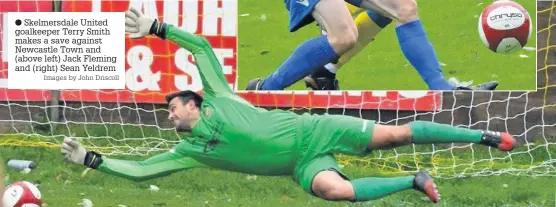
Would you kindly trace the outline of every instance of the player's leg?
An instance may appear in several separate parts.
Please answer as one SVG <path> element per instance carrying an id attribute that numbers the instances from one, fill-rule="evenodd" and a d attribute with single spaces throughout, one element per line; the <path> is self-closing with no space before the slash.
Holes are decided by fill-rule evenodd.
<path id="1" fill-rule="evenodd" d="M 443 76 L 441 67 L 435 51 L 425 32 L 422 24 L 418 16 L 418 10 L 416 0 L 359 0 L 361 7 L 374 10 L 393 19 L 396 23 L 396 31 L 400 47 L 407 60 L 415 67 L 422 78 L 431 90 L 452 90 L 456 88 L 450 84 Z M 491 85 L 483 85 L 482 88 L 476 88 L 482 90 L 493 90 L 498 84 L 493 82 Z"/>
<path id="2" fill-rule="evenodd" d="M 381 31 L 392 22 L 392 19 L 379 14 L 371 10 L 367 10 L 361 13 L 356 17 L 354 21 L 358 30 L 359 35 L 357 41 L 352 49 L 340 57 L 338 63 L 328 63 L 336 69 L 340 69 L 342 66 L 348 62 L 369 44 L 370 44 Z"/>
<path id="3" fill-rule="evenodd" d="M 316 157 L 307 163 L 300 165 L 300 169 L 296 175 L 297 180 L 304 190 L 313 195 L 329 201 L 345 201 L 358 202 L 374 200 L 385 197 L 394 193 L 412 189 L 420 191 L 424 193 L 434 202 L 438 202 L 439 196 L 436 186 L 431 178 L 426 171 L 420 172 L 411 176 L 405 176 L 382 178 L 384 177 L 369 177 L 350 180 L 341 170 L 337 164 L 333 155 L 324 155 Z"/>
<path id="4" fill-rule="evenodd" d="M 426 121 L 413 121 L 408 124 L 397 126 L 383 125 L 375 124 L 374 127 L 371 141 L 368 146 L 368 150 L 387 149 L 410 144 L 423 144 L 446 143 L 474 143 L 497 148 L 502 151 L 510 151 L 516 146 L 516 141 L 513 136 L 505 132 L 499 132 L 484 130 L 479 130 L 456 127 L 449 125 Z"/>
<path id="5" fill-rule="evenodd" d="M 357 30 L 350 14 L 348 10 L 345 6 L 343 0 L 306 0 L 302 2 L 294 0 L 286 0 L 290 14 L 290 31 L 294 31 L 307 24 L 315 20 L 322 26 L 327 28 L 328 35 L 323 35 L 309 40 L 299 45 L 291 55 L 278 69 L 263 80 L 258 79 L 252 80 L 248 83 L 247 90 L 281 90 L 295 83 L 315 70 L 329 62 L 335 62 L 339 57 L 353 46 L 357 39 Z M 301 4 L 307 1 L 307 5 Z"/>
<path id="6" fill-rule="evenodd" d="M 396 23 L 396 31 L 399 43 L 403 53 L 407 59 L 417 70 L 423 79 L 431 90 L 450 90 L 455 89 L 444 77 L 435 51 L 424 30 L 423 26 L 418 16 L 417 4 L 415 0 L 362 0 L 361 5 L 362 7 L 375 10 L 382 13 L 386 16 L 391 17 Z"/>
<path id="7" fill-rule="evenodd" d="M 304 79 L 306 86 L 311 88 L 314 90 L 339 90 L 339 85 L 336 79 L 336 74 L 340 68 L 358 54 L 368 45 L 373 41 L 380 31 L 392 22 L 393 20 L 371 10 L 367 10 L 358 14 L 354 20 L 359 34 L 356 42 L 353 48 L 340 57 L 337 63 L 329 63 L 314 72 L 309 76 Z M 348 8 L 353 7 L 358 8 L 349 4 Z"/>
<path id="8" fill-rule="evenodd" d="M 347 3 L 345 3 L 345 4 L 349 11 L 352 16 L 353 17 L 354 17 L 364 11 L 365 9 L 358 7 L 355 6 L 351 4 Z"/>
<path id="9" fill-rule="evenodd" d="M 456 127 L 447 124 L 443 124 L 427 121 L 414 121 L 404 125 L 398 126 L 376 124 L 373 120 L 367 120 L 356 117 L 340 115 L 323 115 L 315 118 L 314 125 L 312 133 L 313 139 L 318 140 L 307 147 L 310 149 L 324 153 L 339 153 L 356 156 L 365 156 L 373 150 L 380 149 L 387 149 L 410 144 L 458 143 L 474 143 L 497 148 L 502 151 L 510 151 L 516 146 L 516 141 L 513 136 L 505 132 L 499 132 L 484 130 L 479 130 Z"/>

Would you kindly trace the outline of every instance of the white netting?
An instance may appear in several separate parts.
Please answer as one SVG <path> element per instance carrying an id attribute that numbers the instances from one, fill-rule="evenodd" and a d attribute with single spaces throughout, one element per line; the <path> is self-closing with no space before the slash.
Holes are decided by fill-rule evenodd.
<path id="1" fill-rule="evenodd" d="M 423 168 L 429 169 L 438 177 L 455 177 L 471 175 L 482 176 L 508 173 L 532 176 L 556 176 L 554 163 L 556 124 L 556 54 L 553 50 L 552 32 L 554 2 L 539 2 L 539 44 L 538 55 L 540 62 L 537 70 L 539 91 L 533 92 L 523 92 L 443 93 L 441 108 L 435 111 L 405 110 L 368 110 L 363 107 L 370 104 L 380 106 L 388 97 L 383 98 L 380 103 L 370 103 L 363 101 L 357 104 L 334 102 L 324 99 L 322 103 L 307 102 L 306 107 L 291 107 L 286 109 L 298 112 L 307 111 L 319 113 L 342 114 L 377 120 L 381 124 L 402 124 L 416 120 L 427 120 L 470 128 L 509 131 L 518 138 L 521 146 L 509 154 L 478 145 L 457 144 L 410 146 L 390 150 L 376 151 L 371 156 L 363 158 L 339 156 L 342 165 L 356 165 L 389 174 L 413 172 Z M 109 91 L 62 91 L 59 109 L 59 121 L 53 122 L 49 116 L 51 91 L 21 91 L 0 89 L 0 145 L 13 146 L 27 146 L 56 147 L 65 136 L 74 136 L 83 138 L 85 144 L 94 149 L 110 154 L 145 155 L 170 149 L 180 138 L 166 118 L 168 114 L 165 106 L 158 104 L 164 94 L 159 92 Z M 177 50 L 173 45 L 150 38 L 128 44 L 145 45 L 151 48 L 157 66 L 164 67 L 175 64 L 184 64 L 187 71 L 195 70 L 187 62 L 177 63 L 175 57 L 187 55 L 183 50 Z M 217 53 L 223 57 L 234 56 L 224 62 L 235 61 L 235 52 L 225 48 L 235 47 L 235 37 L 232 41 L 226 37 L 212 37 Z M 52 9 L 42 1 L 32 2 L 16 2 L 16 11 L 35 11 Z M 171 72 L 161 70 L 161 77 L 184 81 L 188 87 L 194 87 L 195 81 L 192 77 Z M 255 104 L 284 101 L 271 99 L 275 96 L 245 95 Z M 225 69 L 232 84 L 235 80 L 235 69 L 231 66 Z M 0 77 L 7 77 L 7 66 L 4 61 L 0 68 Z M 74 2 L 63 4 L 71 9 L 81 6 Z M 101 6 L 106 8 L 111 2 L 104 2 Z M 316 105 L 326 105 L 324 109 L 313 107 Z M 1 87 L 6 87 L 5 81 L 0 81 Z M 2 1 L 4 13 L 7 4 Z M 330 98 L 338 94 L 329 94 Z M 55 129 L 50 124 L 57 124 Z M 163 83 L 160 87 L 167 88 Z M 292 92 L 278 92 L 282 94 Z"/>

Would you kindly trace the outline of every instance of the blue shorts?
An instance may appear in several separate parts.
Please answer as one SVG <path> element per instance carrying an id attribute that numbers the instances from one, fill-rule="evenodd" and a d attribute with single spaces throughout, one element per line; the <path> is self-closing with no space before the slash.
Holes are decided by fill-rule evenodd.
<path id="1" fill-rule="evenodd" d="M 319 0 L 284 0 L 287 9 L 289 13 L 289 31 L 294 32 L 303 27 L 315 21 L 315 20 L 311 14 Z"/>
<path id="2" fill-rule="evenodd" d="M 294 32 L 299 29 L 315 21 L 312 15 L 312 13 L 316 5 L 320 0 L 284 0 L 286 7 L 289 12 L 289 31 Z M 360 5 L 362 0 L 345 0 L 345 2 L 349 3 L 355 6 L 360 7 L 357 5 Z"/>

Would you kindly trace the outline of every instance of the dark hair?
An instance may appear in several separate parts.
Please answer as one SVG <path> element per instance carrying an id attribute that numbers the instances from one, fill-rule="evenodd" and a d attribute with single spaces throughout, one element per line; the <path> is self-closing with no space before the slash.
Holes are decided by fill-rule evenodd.
<path id="1" fill-rule="evenodd" d="M 192 100 L 194 101 L 196 106 L 199 108 L 200 108 L 203 101 L 203 98 L 198 94 L 190 90 L 185 90 L 187 91 L 183 91 L 172 93 L 166 96 L 166 102 L 169 104 L 171 100 L 172 100 L 177 97 L 179 97 L 183 104 L 185 104 Z"/>

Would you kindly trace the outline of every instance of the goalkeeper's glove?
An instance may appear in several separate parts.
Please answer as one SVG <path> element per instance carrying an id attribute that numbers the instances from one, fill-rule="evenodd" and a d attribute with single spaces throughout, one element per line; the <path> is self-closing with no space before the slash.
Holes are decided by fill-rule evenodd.
<path id="1" fill-rule="evenodd" d="M 155 19 L 144 15 L 133 7 L 129 7 L 131 8 L 126 12 L 125 30 L 127 34 L 128 33 L 130 38 L 141 38 L 149 34 L 153 34 L 165 40 L 166 32 L 166 24 Z"/>
<path id="2" fill-rule="evenodd" d="M 61 152 L 64 156 L 64 160 L 75 164 L 84 165 L 89 168 L 96 169 L 102 162 L 102 156 L 95 152 L 91 151 L 87 151 L 80 143 L 77 139 L 73 138 L 65 138 L 63 143 L 61 147 Z"/>

